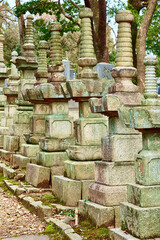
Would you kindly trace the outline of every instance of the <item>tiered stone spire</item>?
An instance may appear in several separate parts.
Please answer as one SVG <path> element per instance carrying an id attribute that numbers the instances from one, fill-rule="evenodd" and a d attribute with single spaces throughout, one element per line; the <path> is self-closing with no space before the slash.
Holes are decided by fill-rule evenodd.
<path id="1" fill-rule="evenodd" d="M 111 239 L 118 240 L 123 234 L 123 239 L 133 239 L 129 234 L 133 235 L 137 239 L 156 239 L 160 238 L 160 223 L 159 219 L 160 215 L 160 176 L 159 172 L 160 160 L 160 152 L 159 148 L 160 144 L 160 102 L 158 96 L 156 92 L 155 81 L 155 70 L 156 60 L 153 55 L 148 55 L 150 56 L 146 56 L 144 62 L 146 66 L 145 99 L 142 103 L 142 106 L 129 109 L 128 114 L 128 119 L 130 119 L 130 125 L 135 128 L 142 133 L 143 149 L 139 152 L 137 152 L 135 168 L 136 174 L 136 184 L 129 184 L 127 188 L 127 198 L 128 202 L 123 202 L 120 207 L 121 207 L 121 227 L 123 231 L 116 229 L 111 229 Z M 122 111 L 121 115 L 124 122 L 126 125 L 126 113 L 124 116 Z"/>
<path id="2" fill-rule="evenodd" d="M 125 11 L 119 11 L 116 17 L 116 21 L 119 23 L 118 32 L 116 63 L 116 66 L 110 71 L 115 80 L 115 84 L 109 88 L 109 93 L 105 95 L 100 99 L 94 98 L 90 100 L 92 112 L 101 113 L 108 116 L 109 125 L 108 127 L 109 131 L 108 135 L 103 132 L 102 143 L 102 160 L 95 163 L 95 183 L 89 187 L 89 199 L 92 201 L 86 203 L 86 211 L 96 226 L 113 226 L 120 227 L 120 202 L 125 201 L 127 191 L 126 184 L 134 182 L 134 154 L 140 150 L 141 146 L 141 135 L 133 129 L 126 129 L 118 117 L 118 109 L 120 106 L 124 108 L 131 105 L 140 105 L 143 98 L 139 92 L 137 87 L 132 83 L 132 79 L 136 76 L 136 70 L 133 66 L 133 59 L 131 47 L 131 23 L 133 20 L 132 12 L 124 10 Z"/>

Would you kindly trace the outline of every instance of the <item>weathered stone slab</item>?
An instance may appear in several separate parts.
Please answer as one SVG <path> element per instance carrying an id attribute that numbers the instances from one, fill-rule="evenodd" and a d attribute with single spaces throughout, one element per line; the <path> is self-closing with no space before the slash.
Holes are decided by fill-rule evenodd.
<path id="1" fill-rule="evenodd" d="M 84 146 L 76 145 L 73 145 L 69 146 L 69 149 L 67 149 L 67 151 L 68 154 L 70 159 L 75 160 L 82 161 L 89 160 L 87 161 L 101 160 L 102 156 L 101 150 L 101 146 L 100 145 L 98 146 Z"/>
<path id="2" fill-rule="evenodd" d="M 0 155 L 3 160 L 11 162 L 9 161 L 12 161 L 14 152 L 7 151 L 2 149 L 0 149 Z"/>
<path id="3" fill-rule="evenodd" d="M 13 120 L 15 125 L 16 124 L 29 124 L 30 122 L 30 118 L 32 114 L 32 111 L 17 111 L 16 114 L 15 113 Z"/>
<path id="4" fill-rule="evenodd" d="M 67 206 L 76 206 L 81 198 L 81 183 L 82 182 L 78 181 L 63 177 L 64 176 L 54 176 L 52 180 L 52 187 L 53 191 L 56 195 L 60 201 L 64 202 Z"/>
<path id="5" fill-rule="evenodd" d="M 47 115 L 43 114 L 39 114 L 35 115 L 35 114 L 31 117 L 30 121 L 31 119 L 30 127 L 31 125 L 31 132 L 34 133 L 39 133 L 37 134 L 43 133 L 41 134 L 45 133 L 45 116 Z"/>
<path id="6" fill-rule="evenodd" d="M 64 170 L 65 172 L 64 166 L 54 166 L 52 167 L 51 168 L 51 177 L 55 176 L 55 175 L 59 176 L 63 176 L 64 174 Z"/>
<path id="7" fill-rule="evenodd" d="M 9 178 L 10 179 L 14 178 L 14 177 L 16 174 L 15 170 L 14 170 L 9 167 L 3 167 L 3 176 Z"/>
<path id="8" fill-rule="evenodd" d="M 110 239 L 113 240 L 139 240 L 139 238 L 136 238 L 127 233 L 123 232 L 122 230 L 117 228 L 118 229 L 110 229 Z"/>
<path id="9" fill-rule="evenodd" d="M 50 168 L 44 167 L 34 164 L 27 163 L 29 164 L 27 164 L 26 173 L 26 181 L 30 183 L 31 184 L 36 187 L 47 188 L 49 186 L 50 176 Z"/>
<path id="10" fill-rule="evenodd" d="M 74 138 L 72 137 L 70 138 L 59 138 L 61 139 L 55 138 L 44 138 L 40 139 L 40 140 L 39 144 L 41 149 L 48 152 L 49 151 L 63 151 L 67 149 L 69 145 L 74 143 Z"/>
<path id="11" fill-rule="evenodd" d="M 13 157 L 13 166 L 15 167 L 19 167 L 21 169 L 26 168 L 27 164 L 30 163 L 30 158 L 23 156 L 19 154 L 14 154 Z"/>
<path id="12" fill-rule="evenodd" d="M 101 137 L 107 134 L 108 130 L 108 119 L 104 117 L 100 118 L 79 118 L 79 119 L 75 121 L 75 128 L 77 129 L 76 134 L 76 138 L 77 144 L 84 145 L 99 145 L 101 142 Z"/>
<path id="13" fill-rule="evenodd" d="M 136 182 L 143 185 L 160 185 L 160 153 L 157 149 L 157 151 L 151 151 L 143 150 L 137 156 L 136 163 L 135 168 L 136 166 Z"/>
<path id="14" fill-rule="evenodd" d="M 117 206 L 121 203 L 120 202 L 126 201 L 127 197 L 127 187 L 125 186 L 110 186 L 102 185 L 97 183 L 93 183 L 89 188 L 89 199 L 93 202 L 104 205 L 105 206 Z"/>
<path id="15" fill-rule="evenodd" d="M 86 211 L 87 215 L 91 220 L 96 227 L 105 226 L 110 226 L 114 227 L 114 208 L 112 207 L 105 207 L 101 205 L 88 201 L 86 203 Z"/>
<path id="16" fill-rule="evenodd" d="M 160 207 L 156 207 L 142 208 L 134 205 L 130 203 L 122 203 L 120 207 L 121 209 L 122 230 L 124 230 L 136 237 L 140 238 L 141 239 L 154 238 L 158 238 L 160 235 Z"/>
<path id="17" fill-rule="evenodd" d="M 89 187 L 92 186 L 90 185 L 94 183 L 94 180 L 81 180 L 82 192 L 82 199 L 84 200 L 88 200 L 89 198 Z"/>
<path id="18" fill-rule="evenodd" d="M 72 161 L 68 160 L 64 162 L 65 166 L 65 171 L 66 177 L 76 180 L 90 180 L 94 179 L 95 165 L 95 163 L 90 161 L 84 162 Z"/>
<path id="19" fill-rule="evenodd" d="M 28 133 L 29 129 L 29 128 L 28 124 L 14 124 L 10 126 L 10 134 L 16 136 L 22 136 L 26 133 Z"/>
<path id="20" fill-rule="evenodd" d="M 121 163 L 113 162 L 107 162 L 101 161 L 99 162 L 95 162 L 95 181 L 98 183 L 100 183 L 108 185 L 125 185 L 129 183 L 134 183 L 135 181 L 135 170 L 134 163 L 132 162 L 125 162 Z"/>
<path id="21" fill-rule="evenodd" d="M 0 127 L 0 135 L 8 135 L 9 133 L 9 128 L 7 127 Z M 1 126 L 2 126 L 2 125 L 1 124 Z"/>
<path id="22" fill-rule="evenodd" d="M 38 155 L 36 154 L 40 151 L 39 146 L 40 145 L 37 145 L 33 144 L 35 145 L 31 144 L 22 144 L 22 151 L 21 149 L 22 155 L 23 155 L 27 157 L 33 157 Z"/>
<path id="23" fill-rule="evenodd" d="M 67 156 L 66 152 L 41 152 L 43 151 L 39 152 L 38 157 L 38 164 L 39 164 L 46 167 L 60 166 L 64 166 L 64 161 L 67 160 L 68 160 L 68 156 Z"/>
<path id="24" fill-rule="evenodd" d="M 145 186 L 136 184 L 132 184 L 127 186 L 127 198 L 128 202 L 139 206 L 142 207 L 156 207 L 160 206 L 160 185 L 150 186 Z"/>
<path id="25" fill-rule="evenodd" d="M 13 105 L 9 104 L 11 105 L 5 106 L 4 113 L 5 111 L 5 116 L 8 117 L 13 117 L 16 111 L 17 107 L 17 105 Z"/>
<path id="26" fill-rule="evenodd" d="M 13 136 L 5 135 L 4 138 L 4 148 L 3 146 L 4 150 L 5 150 L 9 151 L 14 152 L 19 150 L 19 137 L 17 136 Z"/>
<path id="27" fill-rule="evenodd" d="M 120 161 L 125 162 L 123 161 L 129 162 L 127 161 L 134 162 L 135 160 L 135 154 L 139 152 L 142 148 L 142 139 L 141 135 L 135 135 L 129 134 L 131 135 L 116 135 L 106 136 L 102 138 L 102 159 L 107 161 L 122 162 Z"/>

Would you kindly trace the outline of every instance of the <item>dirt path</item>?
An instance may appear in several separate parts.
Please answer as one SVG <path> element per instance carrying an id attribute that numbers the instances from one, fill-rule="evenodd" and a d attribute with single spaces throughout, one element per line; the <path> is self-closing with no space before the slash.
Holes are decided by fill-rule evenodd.
<path id="1" fill-rule="evenodd" d="M 40 221 L 38 217 L 36 215 L 32 214 L 25 208 L 24 208 L 22 204 L 18 202 L 17 198 L 13 196 L 11 196 L 6 193 L 0 188 L 0 239 L 14 236 L 19 235 L 33 234 L 41 232 L 43 232 L 46 225 L 45 223 Z"/>

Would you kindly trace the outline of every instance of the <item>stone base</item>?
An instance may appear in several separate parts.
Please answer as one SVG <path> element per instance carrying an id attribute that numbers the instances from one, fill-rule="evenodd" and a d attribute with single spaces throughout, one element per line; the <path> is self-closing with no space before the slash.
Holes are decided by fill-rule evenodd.
<path id="1" fill-rule="evenodd" d="M 39 146 L 40 145 L 26 144 L 22 144 L 22 149 L 21 147 L 22 150 L 21 151 L 23 156 L 28 157 L 36 157 L 38 152 L 40 151 Z"/>
<path id="2" fill-rule="evenodd" d="M 101 146 L 102 145 L 90 146 L 85 145 L 87 146 L 76 145 L 72 145 L 70 146 L 69 146 L 68 150 L 66 150 L 68 153 L 69 157 L 71 160 L 86 161 L 86 160 L 91 161 L 100 160 L 102 159 Z"/>
<path id="3" fill-rule="evenodd" d="M 93 183 L 89 188 L 89 199 L 93 202 L 106 206 L 116 206 L 120 205 L 121 202 L 126 201 L 127 197 L 127 187 L 125 186 L 112 186 L 102 185 L 97 183 Z"/>
<path id="4" fill-rule="evenodd" d="M 4 148 L 5 150 L 15 152 L 19 150 L 19 138 L 20 137 L 16 136 L 5 135 L 4 138 Z"/>
<path id="5" fill-rule="evenodd" d="M 43 151 L 39 152 L 38 157 L 38 164 L 39 164 L 46 167 L 60 166 L 64 166 L 64 161 L 69 159 L 68 158 L 68 157 L 66 152 L 41 152 Z"/>
<path id="6" fill-rule="evenodd" d="M 98 184 L 113 185 L 123 185 L 135 183 L 135 171 L 134 162 L 111 162 L 99 161 L 101 162 L 95 162 L 95 182 L 100 183 Z"/>
<path id="7" fill-rule="evenodd" d="M 94 181 L 95 173 L 94 175 L 95 169 L 95 162 L 91 161 L 81 162 L 68 160 L 66 161 L 65 162 L 65 171 L 66 177 L 70 178 L 74 180 L 89 180 L 93 179 Z"/>
<path id="8" fill-rule="evenodd" d="M 14 154 L 13 157 L 13 166 L 16 167 L 21 168 L 19 169 L 26 168 L 27 164 L 28 163 L 32 162 L 30 160 L 30 158 L 17 154 Z"/>
<path id="9" fill-rule="evenodd" d="M 93 183 L 93 180 L 88 180 L 80 181 L 74 180 L 61 176 L 53 176 L 52 181 L 52 188 L 58 199 L 64 203 L 66 205 L 71 206 L 75 206 L 79 203 L 77 202 L 82 199 L 83 196 L 87 201 L 88 197 L 88 191 L 89 185 Z"/>
<path id="10" fill-rule="evenodd" d="M 16 152 L 5 151 L 7 150 L 0 149 L 0 155 L 2 159 L 6 161 L 11 162 L 13 161 L 13 154 Z"/>
<path id="11" fill-rule="evenodd" d="M 120 229 L 116 228 L 118 229 L 110 229 L 110 239 L 113 240 L 139 240 L 139 238 L 136 238 L 129 234 L 124 232 Z M 155 240 L 160 240 L 160 238 L 159 238 Z"/>
<path id="12" fill-rule="evenodd" d="M 160 237 L 160 207 L 154 207 L 142 208 L 137 206 L 130 203 L 121 203 L 120 210 L 121 208 L 121 219 L 122 223 L 121 228 L 126 231 L 132 235 L 141 239 L 156 238 Z"/>
<path id="13" fill-rule="evenodd" d="M 79 211 L 84 215 L 88 217 L 89 217 L 93 224 L 97 227 L 103 227 L 101 226 L 108 227 L 119 227 L 119 224 L 120 214 L 117 215 L 114 207 L 107 207 L 88 201 L 85 202 L 81 200 L 79 202 Z"/>
<path id="14" fill-rule="evenodd" d="M 27 163 L 29 164 L 27 164 L 26 173 L 26 178 L 25 180 L 29 183 L 36 187 L 44 188 L 48 188 L 49 187 L 50 177 L 50 168 L 44 167 L 34 164 Z"/>
<path id="15" fill-rule="evenodd" d="M 64 151 L 69 148 L 67 147 L 72 144 L 73 144 L 74 140 L 74 138 L 72 137 L 70 138 L 59 138 L 61 139 L 55 138 L 41 138 L 39 144 L 41 149 L 45 151 L 51 152 L 56 151 Z"/>

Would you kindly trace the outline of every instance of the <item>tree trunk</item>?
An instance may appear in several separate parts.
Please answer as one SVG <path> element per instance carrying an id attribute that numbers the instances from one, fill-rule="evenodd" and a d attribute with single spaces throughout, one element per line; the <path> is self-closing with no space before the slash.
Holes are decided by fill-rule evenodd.
<path id="1" fill-rule="evenodd" d="M 140 92 L 143 93 L 144 91 L 145 72 L 144 58 L 146 54 L 146 40 L 147 34 L 154 12 L 157 5 L 157 0 L 148 0 L 148 5 L 145 13 L 141 23 L 140 27 L 138 31 L 136 42 L 137 58 L 137 81 L 139 88 Z"/>
<path id="2" fill-rule="evenodd" d="M 20 41 L 21 49 L 21 55 L 23 56 L 24 51 L 23 46 L 24 42 L 24 38 L 25 24 L 23 15 L 22 15 L 18 18 L 19 30 Z M 20 0 L 16 0 L 16 7 L 20 5 L 21 5 Z"/>

